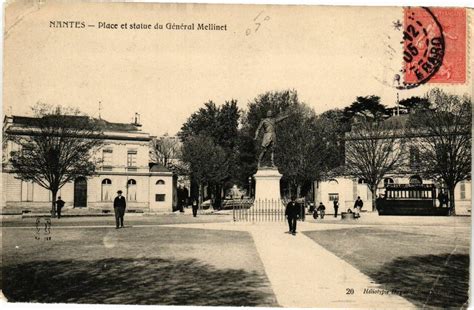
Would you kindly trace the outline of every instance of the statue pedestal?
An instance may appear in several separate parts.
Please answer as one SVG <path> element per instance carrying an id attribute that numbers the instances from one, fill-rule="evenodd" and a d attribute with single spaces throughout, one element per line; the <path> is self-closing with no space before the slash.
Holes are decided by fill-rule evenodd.
<path id="1" fill-rule="evenodd" d="M 255 201 L 259 201 L 268 200 L 278 201 L 281 199 L 280 192 L 280 180 L 282 176 L 276 167 L 260 167 L 257 172 L 254 176 L 256 185 L 255 192 Z"/>

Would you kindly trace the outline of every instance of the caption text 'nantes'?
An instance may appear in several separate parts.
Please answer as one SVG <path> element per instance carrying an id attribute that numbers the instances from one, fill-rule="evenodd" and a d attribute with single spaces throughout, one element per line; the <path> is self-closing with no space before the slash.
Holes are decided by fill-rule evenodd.
<path id="1" fill-rule="evenodd" d="M 99 22 L 96 24 L 88 24 L 83 21 L 50 21 L 49 28 L 75 28 L 79 29 L 88 27 L 93 28 L 104 29 L 104 30 L 108 29 L 139 30 L 149 30 L 153 29 L 158 30 L 199 30 L 222 31 L 227 31 L 227 24 L 220 25 L 213 23 L 192 23 L 188 24 L 182 23 L 165 23 L 163 24 L 159 23 L 153 24 L 135 23 L 117 23 Z"/>

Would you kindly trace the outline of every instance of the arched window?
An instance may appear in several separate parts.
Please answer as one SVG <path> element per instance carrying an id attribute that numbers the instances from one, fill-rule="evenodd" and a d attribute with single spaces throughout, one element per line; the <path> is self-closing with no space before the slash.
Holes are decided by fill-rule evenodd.
<path id="1" fill-rule="evenodd" d="M 101 200 L 104 201 L 108 201 L 112 200 L 112 196 L 111 189 L 112 181 L 109 179 L 104 179 L 102 180 L 101 191 Z"/>
<path id="2" fill-rule="evenodd" d="M 409 182 L 410 185 L 417 185 L 422 184 L 422 178 L 417 175 L 410 177 Z"/>
<path id="3" fill-rule="evenodd" d="M 384 187 L 387 187 L 388 184 L 394 184 L 394 180 L 391 178 L 385 178 L 384 181 Z"/>
<path id="4" fill-rule="evenodd" d="M 137 186 L 136 180 L 133 179 L 129 179 L 127 182 L 127 200 L 130 201 L 136 201 L 137 199 L 136 195 L 137 197 L 136 184 Z"/>
<path id="5" fill-rule="evenodd" d="M 156 185 L 159 185 L 156 187 L 155 196 L 155 201 L 159 202 L 163 202 L 166 201 L 165 187 L 161 185 L 165 185 L 165 181 L 161 179 L 160 179 L 156 181 Z"/>
<path id="6" fill-rule="evenodd" d="M 329 184 L 334 185 L 338 184 L 338 181 L 335 179 L 330 179 L 329 182 Z"/>

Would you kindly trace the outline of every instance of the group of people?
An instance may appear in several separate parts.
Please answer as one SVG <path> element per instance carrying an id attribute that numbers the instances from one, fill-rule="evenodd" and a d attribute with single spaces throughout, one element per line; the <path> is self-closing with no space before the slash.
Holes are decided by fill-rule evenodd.
<path id="1" fill-rule="evenodd" d="M 114 200 L 113 205 L 116 225 L 116 229 L 124 228 L 124 218 L 126 207 L 126 200 L 122 193 L 124 193 L 120 190 L 118 190 L 117 195 Z M 57 217 L 59 220 L 61 217 L 61 211 L 65 204 L 59 195 L 58 198 L 55 202 Z M 192 208 L 193 216 L 196 217 L 198 209 L 198 203 L 196 198 L 192 202 Z"/>
<path id="2" fill-rule="evenodd" d="M 296 197 L 292 196 L 290 202 L 286 205 L 285 214 L 288 222 L 289 228 L 289 233 L 295 235 L 296 233 L 297 220 L 301 218 L 301 207 L 296 201 Z M 318 219 L 318 213 L 322 220 L 324 219 L 326 207 L 321 201 L 319 206 L 312 210 L 314 219 Z M 350 210 L 347 211 L 355 213 L 355 217 L 358 218 L 360 217 L 360 212 L 363 206 L 363 202 L 359 195 L 354 204 L 354 211 Z M 338 216 L 339 202 L 337 198 L 333 201 L 334 213 L 334 217 Z"/>

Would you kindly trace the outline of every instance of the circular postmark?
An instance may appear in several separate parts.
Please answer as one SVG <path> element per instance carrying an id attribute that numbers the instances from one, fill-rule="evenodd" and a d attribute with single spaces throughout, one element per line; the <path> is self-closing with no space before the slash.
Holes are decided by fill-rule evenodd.
<path id="1" fill-rule="evenodd" d="M 445 43 L 442 26 L 429 8 L 423 7 L 421 8 L 405 8 L 405 14 L 403 37 L 403 69 L 401 70 L 404 75 L 404 82 L 395 87 L 398 89 L 411 89 L 427 82 L 436 74 L 442 65 L 445 51 Z"/>

